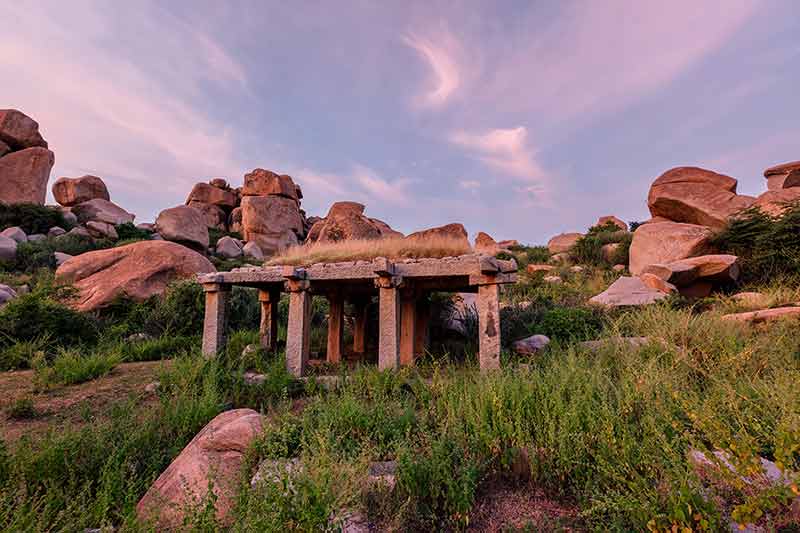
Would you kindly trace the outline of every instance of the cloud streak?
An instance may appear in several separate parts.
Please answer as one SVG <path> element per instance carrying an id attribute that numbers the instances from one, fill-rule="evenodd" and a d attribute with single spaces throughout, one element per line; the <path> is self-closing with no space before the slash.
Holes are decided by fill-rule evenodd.
<path id="1" fill-rule="evenodd" d="M 432 77 L 428 82 L 429 89 L 415 99 L 416 106 L 438 108 L 448 103 L 462 85 L 462 69 L 458 58 L 461 52 L 461 46 L 457 39 L 444 26 L 429 37 L 422 36 L 415 33 L 406 34 L 403 38 L 403 42 L 417 52 L 420 57 L 428 66 Z"/>
<path id="2" fill-rule="evenodd" d="M 452 143 L 470 151 L 470 156 L 479 160 L 491 168 L 505 174 L 529 181 L 541 181 L 545 179 L 545 173 L 535 158 L 535 151 L 529 146 L 527 128 L 521 126 L 510 129 L 495 129 L 484 132 L 476 133 L 464 131 L 452 132 L 449 138 Z"/>

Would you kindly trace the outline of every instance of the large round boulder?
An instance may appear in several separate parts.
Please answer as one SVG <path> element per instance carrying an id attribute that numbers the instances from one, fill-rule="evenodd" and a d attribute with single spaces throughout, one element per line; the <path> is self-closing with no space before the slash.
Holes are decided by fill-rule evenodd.
<path id="1" fill-rule="evenodd" d="M 88 175 L 77 178 L 62 177 L 55 181 L 52 187 L 53 196 L 58 203 L 63 206 L 70 207 L 85 202 L 96 199 L 110 200 L 109 193 L 105 184 L 102 179 L 96 176 Z"/>
<path id="2" fill-rule="evenodd" d="M 269 196 L 245 196 L 242 200 L 242 225 L 244 240 L 250 242 L 255 242 L 264 254 L 271 255 L 298 243 L 298 236 L 302 234 L 304 226 L 297 202 L 289 197 L 271 195 Z"/>
<path id="3" fill-rule="evenodd" d="M 18 110 L 12 109 L 0 109 L 0 141 L 4 142 L 12 151 L 35 147 L 47 148 L 48 145 L 39 132 L 39 124 L 34 120 Z"/>
<path id="4" fill-rule="evenodd" d="M 228 209 L 233 209 L 237 204 L 237 195 L 235 191 L 207 183 L 198 183 L 192 189 L 187 199 L 186 204 L 190 205 L 194 202 L 198 202 L 206 204 L 210 204 Z M 222 183 L 215 180 L 218 185 L 226 185 L 223 179 Z"/>
<path id="5" fill-rule="evenodd" d="M 192 201 L 187 205 L 201 212 L 207 227 L 215 228 L 225 230 L 227 227 L 228 216 L 222 208 L 214 204 L 205 203 L 196 201 Z"/>
<path id="6" fill-rule="evenodd" d="M 240 486 L 240 474 L 245 462 L 246 454 L 252 443 L 263 431 L 264 424 L 263 417 L 256 411 L 249 409 L 237 409 L 224 412 L 210 421 L 181 452 L 169 466 L 156 480 L 138 503 L 137 514 L 141 521 L 152 523 L 159 530 L 178 530 L 182 528 L 186 512 L 197 502 L 206 501 L 209 491 L 213 491 L 213 502 L 216 519 L 224 523 L 235 503 L 237 491 Z"/>
<path id="7" fill-rule="evenodd" d="M 795 161 L 778 165 L 769 168 L 764 171 L 764 175 L 767 180 L 768 190 L 773 191 L 795 187 L 800 187 L 800 161 Z"/>
<path id="8" fill-rule="evenodd" d="M 672 222 L 648 223 L 639 227 L 634 232 L 629 254 L 629 271 L 635 275 L 641 274 L 646 266 L 654 264 L 665 264 L 691 257 L 712 253 L 710 242 L 712 231 L 705 226 Z"/>
<path id="9" fill-rule="evenodd" d="M 72 207 L 72 212 L 77 218 L 79 222 L 84 224 L 93 221 L 116 225 L 132 222 L 136 216 L 110 201 L 102 198 L 97 198 L 78 204 Z"/>
<path id="10" fill-rule="evenodd" d="M 169 283 L 177 279 L 192 277 L 199 273 L 209 273 L 217 271 L 213 265 L 202 255 L 178 244 L 166 241 L 141 241 L 120 247 L 84 253 L 66 261 L 56 270 L 56 278 L 74 285 L 79 292 L 73 304 L 75 308 L 81 311 L 90 311 L 107 306 L 116 298 L 124 295 L 139 302 L 157 294 L 163 293 Z"/>
<path id="11" fill-rule="evenodd" d="M 764 212 L 773 216 L 780 216 L 787 207 L 787 204 L 791 204 L 800 200 L 800 187 L 793 187 L 789 188 L 774 190 L 769 190 L 758 196 L 753 206 L 759 208 Z"/>
<path id="12" fill-rule="evenodd" d="M 274 195 L 281 196 L 293 199 L 299 201 L 298 188 L 289 175 L 280 175 L 265 169 L 257 168 L 244 176 L 244 184 L 241 192 L 242 196 L 263 196 Z"/>
<path id="13" fill-rule="evenodd" d="M 557 254 L 569 252 L 579 239 L 583 237 L 583 234 L 579 233 L 562 233 L 551 238 L 547 244 L 548 249 L 551 254 Z"/>
<path id="14" fill-rule="evenodd" d="M 708 170 L 696 167 L 677 167 L 666 172 L 656 179 L 651 186 L 648 197 L 648 206 L 653 217 L 664 217 L 673 221 L 701 225 L 720 229 L 725 226 L 729 218 L 750 206 L 756 200 L 751 196 L 736 195 L 737 181 L 730 177 Z"/>
<path id="15" fill-rule="evenodd" d="M 205 215 L 200 211 L 190 206 L 178 206 L 161 211 L 155 222 L 156 230 L 165 240 L 177 242 L 204 252 L 209 246 L 209 235 Z"/>
<path id="16" fill-rule="evenodd" d="M 32 147 L 13 152 L 0 157 L 0 202 L 8 204 L 23 203 L 32 203 L 43 205 L 46 197 L 46 188 L 55 159 L 54 153 L 44 147 Z"/>

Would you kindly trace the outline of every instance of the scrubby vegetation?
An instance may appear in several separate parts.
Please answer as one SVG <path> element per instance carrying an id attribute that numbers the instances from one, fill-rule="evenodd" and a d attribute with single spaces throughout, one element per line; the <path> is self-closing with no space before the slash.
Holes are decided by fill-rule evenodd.
<path id="1" fill-rule="evenodd" d="M 0 231 L 9 227 L 19 226 L 27 234 L 46 234 L 51 227 L 57 226 L 67 230 L 71 229 L 71 224 L 67 223 L 60 209 L 53 207 L 43 206 L 36 204 L 28 204 L 22 203 L 7 205 L 0 202 Z"/>
<path id="2" fill-rule="evenodd" d="M 423 239 L 413 239 L 391 238 L 375 240 L 350 240 L 334 242 L 318 242 L 301 246 L 291 247 L 281 254 L 272 258 L 268 263 L 272 265 L 307 265 L 326 262 L 337 262 L 361 260 L 371 260 L 378 257 L 384 257 L 392 259 L 432 257 L 437 258 L 462 255 L 472 251 L 465 239 L 460 239 L 441 237 L 430 237 Z"/>
<path id="3" fill-rule="evenodd" d="M 605 265 L 628 264 L 628 254 L 633 234 L 622 230 L 612 222 L 608 222 L 603 225 L 591 227 L 585 235 L 579 239 L 570 252 L 571 258 L 578 264 L 601 266 Z M 610 244 L 618 244 L 612 253 L 604 253 L 603 247 Z"/>

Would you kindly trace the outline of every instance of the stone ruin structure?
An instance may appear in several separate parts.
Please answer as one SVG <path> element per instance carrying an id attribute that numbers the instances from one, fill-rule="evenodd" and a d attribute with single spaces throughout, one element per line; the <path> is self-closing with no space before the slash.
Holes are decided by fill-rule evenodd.
<path id="1" fill-rule="evenodd" d="M 379 258 L 369 261 L 315 264 L 307 267 L 275 266 L 236 269 L 232 271 L 200 275 L 199 280 L 205 290 L 206 302 L 202 349 L 205 357 L 213 357 L 225 347 L 229 294 L 234 285 L 258 288 L 261 305 L 261 344 L 266 349 L 274 349 L 276 344 L 278 303 L 282 292 L 288 292 L 290 301 L 286 345 L 286 362 L 288 371 L 297 378 L 305 375 L 310 353 L 311 299 L 313 295 L 327 296 L 330 306 L 327 342 L 327 362 L 335 363 L 341 362 L 345 300 L 355 307 L 353 351 L 358 355 L 366 352 L 367 307 L 373 296 L 378 295 L 379 313 L 378 368 L 394 369 L 402 365 L 412 365 L 416 357 L 424 352 L 427 342 L 430 309 L 428 297 L 431 292 L 476 292 L 479 327 L 479 363 L 482 370 L 500 368 L 500 312 L 499 297 L 500 285 L 516 282 L 517 263 L 481 254 L 471 254 L 457 257 L 413 259 L 395 261 Z"/>

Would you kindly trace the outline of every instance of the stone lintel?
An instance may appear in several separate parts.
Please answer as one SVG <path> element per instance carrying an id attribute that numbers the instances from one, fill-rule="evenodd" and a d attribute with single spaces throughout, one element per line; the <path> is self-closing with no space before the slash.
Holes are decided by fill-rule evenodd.
<path id="1" fill-rule="evenodd" d="M 230 292 L 233 287 L 229 284 L 217 282 L 203 282 L 202 285 L 204 291 L 208 293 L 213 292 Z"/>
<path id="2" fill-rule="evenodd" d="M 395 267 L 394 263 L 383 257 L 373 259 L 373 271 L 380 277 L 390 277 L 394 275 L 395 271 Z"/>
<path id="3" fill-rule="evenodd" d="M 473 286 L 500 284 L 511 284 L 516 283 L 517 277 L 515 273 L 503 274 L 502 272 L 495 275 L 473 275 L 469 277 L 469 284 Z"/>
<path id="4" fill-rule="evenodd" d="M 282 276 L 288 280 L 302 280 L 307 278 L 306 273 L 306 269 L 294 266 L 287 265 L 282 267 Z"/>
<path id="5" fill-rule="evenodd" d="M 496 259 L 492 256 L 484 255 L 480 256 L 479 263 L 480 274 L 492 274 L 497 273 L 500 269 Z"/>

